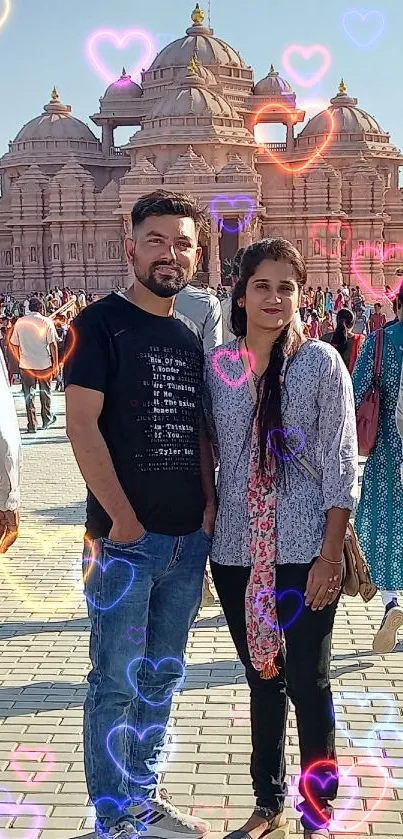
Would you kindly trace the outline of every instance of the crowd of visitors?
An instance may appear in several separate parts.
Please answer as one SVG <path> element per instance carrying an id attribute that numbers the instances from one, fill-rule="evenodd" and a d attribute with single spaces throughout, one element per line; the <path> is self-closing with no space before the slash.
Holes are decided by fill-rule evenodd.
<path id="1" fill-rule="evenodd" d="M 130 288 L 112 293 L 76 314 L 73 331 L 41 311 L 38 295 L 30 300 L 11 337 L 33 422 L 31 385 L 59 367 L 59 338 L 64 340 L 67 433 L 88 490 L 83 562 L 84 585 L 91 626 L 89 688 L 84 711 L 84 760 L 88 791 L 96 810 L 96 833 L 104 839 L 134 839 L 140 834 L 157 839 L 198 839 L 210 829 L 208 823 L 179 811 L 158 786 L 158 767 L 174 691 L 181 684 L 187 634 L 201 603 L 207 556 L 226 620 L 250 687 L 252 742 L 251 772 L 256 804 L 250 817 L 230 839 L 286 839 L 285 733 L 289 698 L 295 706 L 301 759 L 300 810 L 304 839 L 329 839 L 332 807 L 338 788 L 334 709 L 329 678 L 332 630 L 345 576 L 343 548 L 348 523 L 356 502 L 358 479 L 356 413 L 370 389 L 379 387 L 380 407 L 375 443 L 366 462 L 355 526 L 385 607 L 383 622 L 374 640 L 374 652 L 391 652 L 403 619 L 397 591 L 403 587 L 403 493 L 401 472 L 403 431 L 403 283 L 394 301 L 394 312 L 382 319 L 382 312 L 368 313 L 360 288 L 341 287 L 334 296 L 328 288 L 306 289 L 306 264 L 297 249 L 283 238 L 265 239 L 240 250 L 234 259 L 231 295 L 190 287 L 202 252 L 198 241 L 206 226 L 205 216 L 191 197 L 161 190 L 139 199 L 132 210 L 133 239 L 125 239 L 126 256 L 135 276 Z M 19 533 L 19 434 L 5 369 L 0 356 L 0 388 L 6 411 L 0 414 L 0 552 L 6 550 Z M 41 360 L 34 361 L 23 324 L 43 318 Z M 44 397 L 42 421 L 48 425 L 47 401 Z M 308 791 L 304 779 L 314 763 Z M 137 627 L 135 658 L 131 630 Z M 375 358 L 381 346 L 378 380 Z"/>

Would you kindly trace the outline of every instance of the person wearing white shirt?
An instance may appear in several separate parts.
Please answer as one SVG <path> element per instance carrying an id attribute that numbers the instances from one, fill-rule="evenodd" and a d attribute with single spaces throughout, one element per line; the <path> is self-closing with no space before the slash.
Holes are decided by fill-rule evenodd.
<path id="1" fill-rule="evenodd" d="M 347 286 L 345 282 L 342 287 L 341 291 L 344 301 L 345 306 L 348 307 L 348 306 L 350 299 L 350 290 L 348 286 Z"/>
<path id="2" fill-rule="evenodd" d="M 28 425 L 27 433 L 35 433 L 37 425 L 35 402 L 36 385 L 39 380 L 41 411 L 43 428 L 47 428 L 57 420 L 51 411 L 51 386 L 52 376 L 57 373 L 58 363 L 57 335 L 53 321 L 41 314 L 42 308 L 42 301 L 34 296 L 29 303 L 29 314 L 17 320 L 10 339 L 11 350 L 18 358 L 21 378 L 26 405 Z"/>
<path id="3" fill-rule="evenodd" d="M 21 444 L 18 422 L 12 395 L 9 385 L 7 371 L 3 355 L 0 349 L 0 403 L 1 407 L 0 414 L 0 554 L 5 553 L 18 536 L 20 501 Z"/>

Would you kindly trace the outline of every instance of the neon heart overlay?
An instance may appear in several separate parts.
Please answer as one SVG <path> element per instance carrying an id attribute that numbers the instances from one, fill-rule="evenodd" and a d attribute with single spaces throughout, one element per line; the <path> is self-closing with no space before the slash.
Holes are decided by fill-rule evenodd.
<path id="1" fill-rule="evenodd" d="M 135 696 L 139 696 L 141 700 L 152 707 L 159 707 L 171 701 L 174 692 L 180 689 L 183 684 L 185 676 L 185 669 L 183 663 L 177 659 L 172 657 L 166 657 L 156 662 L 146 657 L 138 657 L 129 662 L 127 669 L 127 677 L 135 693 Z M 178 682 L 173 689 L 170 690 L 169 695 L 159 702 L 155 702 L 144 696 L 133 682 L 130 675 L 130 670 L 136 663 L 141 666 L 145 662 L 151 665 L 155 672 L 160 669 L 160 666 L 166 662 L 174 662 L 179 666 L 181 673 L 178 678 Z"/>
<path id="2" fill-rule="evenodd" d="M 77 337 L 73 326 L 71 325 L 69 328 L 68 336 L 71 332 L 72 339 L 69 338 L 69 345 L 67 351 L 64 356 L 63 364 L 65 364 L 72 354 L 76 345 Z M 27 325 L 31 331 L 32 328 L 33 334 L 36 330 L 38 337 L 42 338 L 46 335 L 47 327 L 40 327 L 35 324 L 30 322 Z M 39 371 L 36 375 L 38 380 L 41 380 L 49 378 L 49 376 L 54 377 L 56 373 L 56 369 L 54 364 L 51 364 L 50 373 L 48 367 L 48 371 L 45 375 Z M 17 348 L 9 340 L 7 344 L 7 348 L 18 363 L 18 355 Z M 13 330 L 9 339 L 11 339 L 14 329 Z"/>
<path id="3" fill-rule="evenodd" d="M 385 27 L 385 19 L 380 11 L 374 10 L 368 12 L 364 14 L 356 10 L 350 10 L 343 15 L 342 22 L 343 28 L 350 39 L 359 47 L 368 47 L 372 45 L 382 33 Z M 359 18 L 363 24 L 369 17 L 372 17 L 378 21 L 378 26 L 373 36 L 369 40 L 365 41 L 358 40 L 349 29 L 353 18 Z"/>
<path id="4" fill-rule="evenodd" d="M 260 141 L 255 137 L 257 144 L 261 146 L 264 150 L 275 163 L 287 173 L 295 174 L 304 171 L 311 166 L 314 162 L 323 152 L 330 142 L 334 135 L 335 131 L 333 113 L 329 108 L 322 113 L 326 113 L 329 119 L 329 132 L 322 143 L 308 159 L 304 163 L 294 166 L 282 162 L 274 152 L 266 146 L 264 142 Z M 255 117 L 254 128 L 258 124 L 260 116 L 270 110 L 281 111 L 288 114 L 295 123 L 295 113 L 282 103 L 268 103 L 257 112 Z"/>
<path id="5" fill-rule="evenodd" d="M 137 822 L 136 829 L 140 835 L 146 831 L 153 809 L 150 799 L 147 799 L 139 797 L 128 797 L 123 802 L 119 802 L 111 796 L 103 796 L 92 803 L 97 810 L 102 802 L 110 802 L 114 804 L 119 813 L 121 813 L 131 806 L 140 804 L 146 807 L 147 817 L 143 816 L 141 822 Z M 95 825 L 97 834 L 109 839 L 110 835 L 108 830 L 104 829 L 101 823 L 97 819 Z"/>
<path id="6" fill-rule="evenodd" d="M 108 84 L 119 83 L 115 74 L 105 66 L 97 52 L 100 42 L 107 40 L 112 41 L 121 50 L 126 44 L 133 40 L 139 40 L 143 42 L 145 46 L 145 50 L 141 57 L 131 70 L 129 74 L 133 81 L 138 75 L 143 67 L 148 67 L 155 52 L 155 45 L 149 33 L 141 30 L 130 30 L 126 32 L 121 36 L 114 30 L 100 30 L 92 35 L 87 42 L 87 48 L 88 56 L 93 66 L 108 83 Z M 124 84 L 128 83 L 123 81 Z"/>
<path id="7" fill-rule="evenodd" d="M 11 0 L 3 0 L 3 11 L 0 17 L 0 30 L 6 22 L 10 13 L 11 9 Z"/>
<path id="8" fill-rule="evenodd" d="M 256 204 L 254 200 L 248 196 L 240 195 L 233 197 L 218 195 L 210 202 L 210 211 L 217 223 L 221 224 L 221 216 L 217 210 L 216 207 L 219 202 L 228 204 L 233 207 L 242 201 L 248 204 L 250 208 L 245 217 L 240 221 L 235 223 L 235 227 L 227 226 L 223 220 L 222 223 L 222 228 L 230 233 L 241 232 L 248 224 L 256 210 Z"/>
<path id="9" fill-rule="evenodd" d="M 284 429 L 273 429 L 268 435 L 268 448 L 274 453 L 276 457 L 285 462 L 287 462 L 295 458 L 304 448 L 306 441 L 306 437 L 301 428 L 286 428 Z M 288 454 L 281 454 L 276 447 L 274 440 L 274 435 L 281 435 L 285 442 L 289 437 L 294 436 L 298 438 L 297 444 L 291 447 Z"/>
<path id="10" fill-rule="evenodd" d="M 252 374 L 252 370 L 255 359 L 253 354 L 245 349 L 232 351 L 224 348 L 221 348 L 215 352 L 212 358 L 212 365 L 215 371 L 225 383 L 232 388 L 235 389 L 243 385 Z M 250 367 L 248 371 L 245 371 L 243 375 L 234 380 L 230 379 L 219 367 L 219 363 L 222 358 L 226 358 L 233 362 L 238 361 L 243 356 L 249 358 L 249 363 Z"/>
<path id="11" fill-rule="evenodd" d="M 265 588 L 258 592 L 254 600 L 254 607 L 260 618 L 272 629 L 284 631 L 290 627 L 297 619 L 301 613 L 304 607 L 304 599 L 302 593 L 296 590 L 286 590 L 280 594 L 277 594 L 272 588 Z M 281 602 L 286 596 L 293 595 L 299 600 L 299 604 L 295 613 L 287 623 L 283 625 L 278 623 L 278 621 L 273 622 L 268 618 L 267 614 L 263 611 L 264 607 L 262 607 L 260 601 L 266 596 L 275 592 L 277 602 Z"/>
<path id="12" fill-rule="evenodd" d="M 323 231 L 327 231 L 331 234 L 331 230 L 333 227 L 335 235 L 338 231 L 338 222 L 324 222 L 320 221 L 314 223 L 311 228 L 310 236 L 314 239 L 322 237 L 316 232 L 319 230 Z M 352 230 L 351 226 L 348 222 L 342 221 L 340 227 L 340 231 L 346 227 L 348 235 L 344 237 L 342 237 L 344 242 L 347 244 L 351 241 L 352 237 Z M 332 253 L 325 250 L 323 256 L 330 257 L 337 255 Z"/>
<path id="13" fill-rule="evenodd" d="M 105 573 L 115 562 L 125 564 L 130 572 L 130 580 L 118 597 L 117 595 L 108 606 L 101 606 L 94 601 L 89 594 L 85 590 L 85 595 L 88 602 L 96 609 L 98 609 L 103 612 L 107 611 L 115 606 L 123 599 L 130 589 L 134 580 L 135 572 L 133 565 L 129 561 L 122 558 L 111 558 L 107 560 L 105 564 L 94 557 L 91 557 L 83 562 L 90 564 L 90 570 L 84 574 L 84 583 L 87 583 L 88 575 L 94 567 L 93 563 L 99 566 L 101 573 Z"/>
<path id="14" fill-rule="evenodd" d="M 0 815 L 8 817 L 18 818 L 24 816 L 29 816 L 36 817 L 33 826 L 27 832 L 22 834 L 22 839 L 36 839 L 45 825 L 45 815 L 37 805 L 26 801 L 20 802 L 11 801 L 9 797 L 11 792 L 4 788 L 0 788 Z M 3 797 L 4 792 L 8 798 L 6 801 Z M 4 834 L 0 832 L 0 837 L 4 838 Z"/>
<path id="15" fill-rule="evenodd" d="M 391 254 L 398 251 L 403 252 L 403 245 L 396 245 L 388 246 L 390 248 L 384 247 L 383 251 L 378 247 L 374 245 L 368 245 L 366 249 L 361 246 L 352 252 L 351 265 L 353 272 L 357 278 L 361 289 L 368 295 L 380 300 L 384 300 L 388 302 L 396 296 L 403 279 L 399 276 L 395 286 L 392 290 L 392 295 L 390 298 L 386 293 L 372 287 L 364 278 L 360 273 L 357 267 L 357 261 L 360 256 L 364 256 L 366 250 L 379 257 L 382 263 L 387 262 Z"/>
<path id="16" fill-rule="evenodd" d="M 283 64 L 289 76 L 293 78 L 296 83 L 303 87 L 307 88 L 312 87 L 320 81 L 331 66 L 332 60 L 329 50 L 324 46 L 317 44 L 306 47 L 298 44 L 292 44 L 287 47 L 283 54 L 282 59 Z M 308 78 L 302 77 L 293 67 L 291 63 L 291 57 L 294 55 L 299 55 L 305 60 L 309 60 L 314 54 L 322 56 L 323 62 L 320 68 L 312 75 Z"/>
<path id="17" fill-rule="evenodd" d="M 37 749 L 31 749 L 21 746 L 15 749 L 11 754 L 10 764 L 11 768 L 22 782 L 32 786 L 37 786 L 43 781 L 47 779 L 54 766 L 55 760 L 55 755 L 48 749 L 41 747 Z M 17 758 L 21 758 L 24 760 L 36 760 L 43 756 L 48 765 L 37 776 L 34 780 L 30 780 L 26 773 L 22 769 L 19 764 Z"/>
<path id="18" fill-rule="evenodd" d="M 140 644 L 144 642 L 146 637 L 146 627 L 138 627 L 130 626 L 128 630 L 127 635 L 128 639 L 132 641 L 136 644 Z"/>
<path id="19" fill-rule="evenodd" d="M 135 727 L 123 723 L 112 728 L 107 736 L 106 743 L 107 750 L 114 763 L 122 773 L 126 777 L 138 784 L 148 784 L 154 776 L 154 771 L 150 775 L 139 778 L 134 777 L 119 761 L 114 754 L 110 742 L 114 735 L 118 732 L 124 732 L 125 735 L 130 732 L 141 741 L 150 734 L 150 732 L 160 731 L 163 737 L 165 733 L 165 726 L 156 724 L 149 726 L 142 731 L 138 731 Z"/>
<path id="20" fill-rule="evenodd" d="M 326 816 L 323 811 L 317 805 L 309 788 L 309 780 L 315 780 L 324 791 L 326 786 L 337 777 L 337 770 L 341 780 L 351 779 L 352 770 L 360 766 L 360 761 L 354 764 L 346 770 L 337 767 L 335 761 L 331 760 L 320 760 L 313 763 L 301 777 L 301 793 L 312 808 L 319 818 L 319 822 L 314 826 L 318 828 L 326 821 Z M 382 768 L 374 759 L 371 759 L 371 763 L 376 766 L 383 778 L 383 787 L 380 795 L 371 808 L 365 811 L 362 819 L 346 829 L 341 826 L 341 819 L 344 814 L 350 810 L 353 803 L 356 798 L 351 796 L 348 800 L 350 806 L 345 808 L 339 816 L 338 820 L 332 820 L 331 829 L 339 832 L 354 833 L 365 823 L 370 820 L 371 814 L 376 810 L 379 803 L 384 797 L 390 781 L 387 771 Z M 328 770 L 331 769 L 335 771 L 322 781 L 314 772 L 321 767 Z M 361 789 L 357 787 L 357 794 Z"/>

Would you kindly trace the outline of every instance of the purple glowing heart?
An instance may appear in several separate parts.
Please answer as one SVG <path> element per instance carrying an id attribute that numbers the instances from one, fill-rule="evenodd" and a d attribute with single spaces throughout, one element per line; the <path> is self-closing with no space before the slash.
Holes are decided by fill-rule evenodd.
<path id="1" fill-rule="evenodd" d="M 306 442 L 306 438 L 304 432 L 299 428 L 287 428 L 283 429 L 273 429 L 268 436 L 268 447 L 274 454 L 277 458 L 285 462 L 292 460 L 300 454 L 304 447 Z M 275 434 L 283 437 L 284 442 L 287 443 L 287 452 L 283 454 L 277 448 L 275 442 Z M 291 438 L 297 438 L 291 443 Z"/>
<path id="2" fill-rule="evenodd" d="M 185 676 L 185 669 L 183 663 L 177 659 L 172 657 L 166 657 L 156 662 L 144 657 L 138 657 L 129 662 L 127 669 L 127 677 L 136 695 L 147 704 L 153 707 L 159 707 L 171 701 L 174 692 L 182 687 Z M 140 666 L 146 662 L 151 666 L 156 673 L 165 664 L 167 664 L 167 676 L 172 682 L 172 676 L 176 677 L 176 681 L 174 687 L 170 687 L 163 699 L 159 701 L 154 701 L 141 693 L 137 685 L 132 681 L 130 672 L 136 664 L 138 673 Z M 177 675 L 173 671 L 173 665 L 168 663 L 174 662 L 176 666 L 176 670 L 180 670 Z"/>
<path id="3" fill-rule="evenodd" d="M 144 50 L 139 60 L 131 69 L 129 74 L 132 80 L 139 76 L 142 67 L 148 67 L 151 62 L 152 57 L 156 52 L 154 43 L 150 34 L 141 30 L 129 30 L 121 35 L 117 32 L 113 30 L 101 30 L 94 33 L 89 39 L 87 43 L 87 51 L 89 59 L 94 67 L 105 80 L 110 84 L 117 83 L 116 75 L 104 64 L 97 51 L 99 44 L 103 41 L 112 41 L 116 47 L 121 50 L 131 41 L 141 41 L 144 45 Z"/>
<path id="4" fill-rule="evenodd" d="M 145 642 L 146 634 L 146 627 L 138 627 L 130 626 L 128 630 L 127 635 L 128 639 L 132 641 L 137 645 L 141 644 L 141 643 Z"/>
<path id="5" fill-rule="evenodd" d="M 114 735 L 118 733 L 123 736 L 126 742 L 128 732 L 131 732 L 135 738 L 141 741 L 151 735 L 152 739 L 150 743 L 150 755 L 156 739 L 159 741 L 163 739 L 165 734 L 165 726 L 156 724 L 147 727 L 141 732 L 134 727 L 125 723 L 113 727 L 107 736 L 106 743 L 106 747 L 109 754 L 114 763 L 124 776 L 139 785 L 148 784 L 155 776 L 153 772 L 146 776 L 136 777 L 131 774 L 113 753 L 110 742 Z"/>
<path id="6" fill-rule="evenodd" d="M 218 195 L 210 202 L 210 211 L 217 224 L 222 225 L 223 229 L 230 233 L 240 232 L 247 226 L 256 210 L 256 204 L 254 200 L 248 196 L 242 195 L 231 197 L 223 195 Z M 225 203 L 234 208 L 240 204 L 242 202 L 247 204 L 249 209 L 244 218 L 237 222 L 234 222 L 234 226 L 227 226 L 222 219 L 222 211 L 217 210 L 217 205 Z"/>
<path id="7" fill-rule="evenodd" d="M 297 590 L 286 590 L 280 594 L 277 594 L 272 588 L 265 588 L 258 592 L 254 600 L 254 608 L 260 617 L 269 628 L 278 631 L 284 631 L 290 627 L 297 619 L 301 613 L 304 607 L 304 599 L 301 592 Z M 264 610 L 264 606 L 261 602 L 264 597 L 272 594 L 275 593 L 277 602 L 280 603 L 285 597 L 292 596 L 298 600 L 296 611 L 285 624 L 279 624 L 278 621 L 271 621 Z"/>
<path id="8" fill-rule="evenodd" d="M 123 813 L 131 806 L 141 805 L 146 811 L 141 820 L 137 824 L 137 828 L 139 835 L 147 831 L 147 826 L 154 811 L 150 800 L 136 796 L 127 798 L 122 802 L 117 801 L 116 799 L 110 796 L 104 796 L 92 802 L 97 811 L 104 801 L 114 805 L 119 814 Z M 96 819 L 96 834 L 100 836 L 104 839 L 109 839 L 110 835 L 107 829 Z"/>
<path id="9" fill-rule="evenodd" d="M 112 558 L 104 563 L 95 558 L 89 558 L 84 562 L 90 566 L 84 575 L 84 581 L 86 585 L 85 595 L 88 602 L 96 609 L 103 611 L 107 611 L 117 605 L 124 597 L 130 589 L 134 580 L 135 572 L 133 565 L 127 560 L 120 558 Z M 93 563 L 99 567 L 99 573 L 105 574 L 114 563 L 121 563 L 127 566 L 130 577 L 129 581 L 124 587 L 117 585 L 117 579 L 111 578 L 112 583 L 118 589 L 110 593 L 110 601 L 107 606 L 96 601 L 101 597 L 93 598 L 88 594 L 87 587 L 87 581 L 92 582 L 94 574 L 93 567 Z M 102 587 L 102 597 L 104 594 L 105 584 Z"/>
<path id="10" fill-rule="evenodd" d="M 345 13 L 342 20 L 343 28 L 350 39 L 359 47 L 369 47 L 380 37 L 385 27 L 385 19 L 381 12 L 374 10 L 368 12 L 364 14 L 356 10 L 352 10 Z M 361 40 L 355 37 L 350 28 L 353 21 L 359 19 L 362 25 L 363 23 L 372 18 L 374 22 L 376 22 L 375 32 L 373 29 L 373 34 L 366 40 Z"/>

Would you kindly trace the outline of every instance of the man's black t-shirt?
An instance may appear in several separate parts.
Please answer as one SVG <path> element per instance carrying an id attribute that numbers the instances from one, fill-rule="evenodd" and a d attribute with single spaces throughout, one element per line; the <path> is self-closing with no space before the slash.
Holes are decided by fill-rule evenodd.
<path id="1" fill-rule="evenodd" d="M 75 319 L 69 334 L 66 355 L 70 354 L 65 367 L 65 382 L 104 393 L 104 403 L 98 424 L 107 445 L 119 481 L 140 522 L 147 531 L 170 535 L 184 535 L 199 529 L 202 523 L 204 503 L 200 471 L 199 436 L 203 358 L 202 342 L 179 317 L 160 317 L 146 312 L 120 296 L 114 293 L 88 307 Z M 87 501 L 87 530 L 92 538 L 108 537 L 112 521 L 89 489 Z"/>

